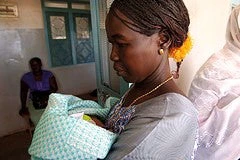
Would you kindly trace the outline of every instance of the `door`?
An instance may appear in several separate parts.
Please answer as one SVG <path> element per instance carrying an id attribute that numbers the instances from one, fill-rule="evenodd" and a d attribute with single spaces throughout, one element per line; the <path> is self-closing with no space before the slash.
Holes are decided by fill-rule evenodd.
<path id="1" fill-rule="evenodd" d="M 73 64 L 72 51 L 71 46 L 70 29 L 68 23 L 69 25 L 69 21 L 68 14 L 65 12 L 55 12 L 48 11 L 46 14 L 47 28 L 48 34 L 49 48 L 51 55 L 51 62 L 52 66 L 71 65 Z"/>
<path id="2" fill-rule="evenodd" d="M 104 103 L 107 97 L 111 96 L 120 97 L 123 95 L 128 88 L 129 84 L 119 77 L 113 69 L 113 64 L 109 59 L 111 51 L 111 44 L 109 43 L 108 42 L 106 34 L 105 25 L 105 19 L 111 3 L 111 0 L 95 0 L 97 1 L 92 1 L 91 5 L 93 9 L 95 5 L 96 6 L 99 6 L 95 9 L 90 11 L 93 13 L 90 15 L 96 15 L 96 21 L 92 21 L 92 23 L 96 23 L 96 30 L 93 30 L 93 32 L 98 38 L 98 53 L 95 53 L 96 70 L 97 78 L 98 94 L 98 98 L 100 103 Z M 94 20 L 93 16 L 91 20 Z"/>
<path id="3" fill-rule="evenodd" d="M 94 62 L 94 56 L 93 39 L 91 19 L 91 15 L 90 0 L 64 0 L 58 1 L 46 0 L 42 0 L 42 4 L 46 28 L 46 32 L 50 58 L 51 58 L 51 66 L 56 67 L 69 65 L 73 65 L 86 63 L 90 63 Z"/>
<path id="4" fill-rule="evenodd" d="M 73 32 L 74 50 L 76 57 L 77 64 L 94 62 L 94 54 L 91 54 L 94 52 L 93 47 L 93 43 L 91 22 L 91 18 L 89 14 L 79 13 L 74 13 L 72 14 L 73 22 Z"/>

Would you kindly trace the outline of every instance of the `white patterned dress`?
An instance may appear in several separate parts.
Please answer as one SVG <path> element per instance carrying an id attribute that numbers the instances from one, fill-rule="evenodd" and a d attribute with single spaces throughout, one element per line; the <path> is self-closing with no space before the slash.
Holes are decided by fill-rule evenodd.
<path id="1" fill-rule="evenodd" d="M 211 56 L 200 69 L 196 75 L 189 90 L 189 97 L 192 101 L 199 112 L 199 121 L 200 125 L 199 132 L 199 146 L 196 155 L 196 160 L 236 160 L 240 158 L 240 86 L 240 13 L 240 6 L 237 6 L 232 12 L 229 19 L 226 35 L 227 42 L 222 49 Z"/>
<path id="2" fill-rule="evenodd" d="M 185 97 L 179 94 L 173 93 L 168 93 L 151 99 L 144 102 L 135 106 L 135 111 L 129 123 L 125 125 L 124 129 L 118 137 L 117 141 L 112 147 L 106 159 L 113 160 L 118 160 L 122 159 L 127 160 L 134 160 L 138 159 L 149 160 L 171 160 L 169 159 L 185 160 L 192 159 L 194 148 L 196 141 L 198 127 L 197 116 L 197 111 L 194 107 L 192 103 Z"/>

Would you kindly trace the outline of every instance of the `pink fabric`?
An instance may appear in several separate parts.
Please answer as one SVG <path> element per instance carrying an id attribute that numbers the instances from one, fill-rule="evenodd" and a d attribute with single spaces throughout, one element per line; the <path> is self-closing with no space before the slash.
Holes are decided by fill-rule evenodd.
<path id="1" fill-rule="evenodd" d="M 189 91 L 189 97 L 192 101 L 199 112 L 199 116 L 198 117 L 200 125 L 199 136 L 199 146 L 196 155 L 196 160 L 237 160 L 240 156 L 240 44 L 238 38 L 240 34 L 238 22 L 238 18 L 240 7 L 236 7 L 230 16 L 226 36 L 227 42 L 223 49 L 211 56 L 204 65 L 200 68 L 193 81 Z"/>

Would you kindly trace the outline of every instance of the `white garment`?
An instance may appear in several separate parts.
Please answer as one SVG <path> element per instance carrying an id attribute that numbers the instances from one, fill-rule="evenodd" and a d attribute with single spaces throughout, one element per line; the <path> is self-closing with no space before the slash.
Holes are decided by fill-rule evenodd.
<path id="1" fill-rule="evenodd" d="M 196 75 L 191 85 L 189 92 L 189 97 L 192 101 L 199 112 L 199 121 L 200 125 L 199 138 L 200 142 L 196 155 L 196 160 L 237 160 L 240 156 L 240 35 L 238 22 L 238 18 L 240 7 L 238 6 L 233 10 L 229 19 L 226 37 L 227 42 L 223 49 L 211 56 L 207 61 L 200 69 Z"/>
<path id="2" fill-rule="evenodd" d="M 136 109 L 134 114 L 131 120 L 124 130 L 119 136 L 116 142 L 112 147 L 106 159 L 109 160 L 175 160 L 189 160 L 193 158 L 194 147 L 196 143 L 197 131 L 198 127 L 197 120 L 197 111 L 194 107 L 192 103 L 185 97 L 179 94 L 173 93 L 167 93 L 151 99 L 144 102 L 140 104 L 136 105 Z"/>

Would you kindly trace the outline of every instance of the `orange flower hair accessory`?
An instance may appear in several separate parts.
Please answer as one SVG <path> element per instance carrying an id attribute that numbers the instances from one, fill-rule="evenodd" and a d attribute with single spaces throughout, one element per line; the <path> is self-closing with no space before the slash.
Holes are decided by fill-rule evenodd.
<path id="1" fill-rule="evenodd" d="M 190 36 L 191 35 L 188 35 L 182 46 L 178 48 L 174 48 L 170 49 L 169 56 L 169 57 L 173 58 L 176 62 L 180 62 L 185 58 L 186 54 L 188 54 L 192 48 L 192 40 Z"/>

